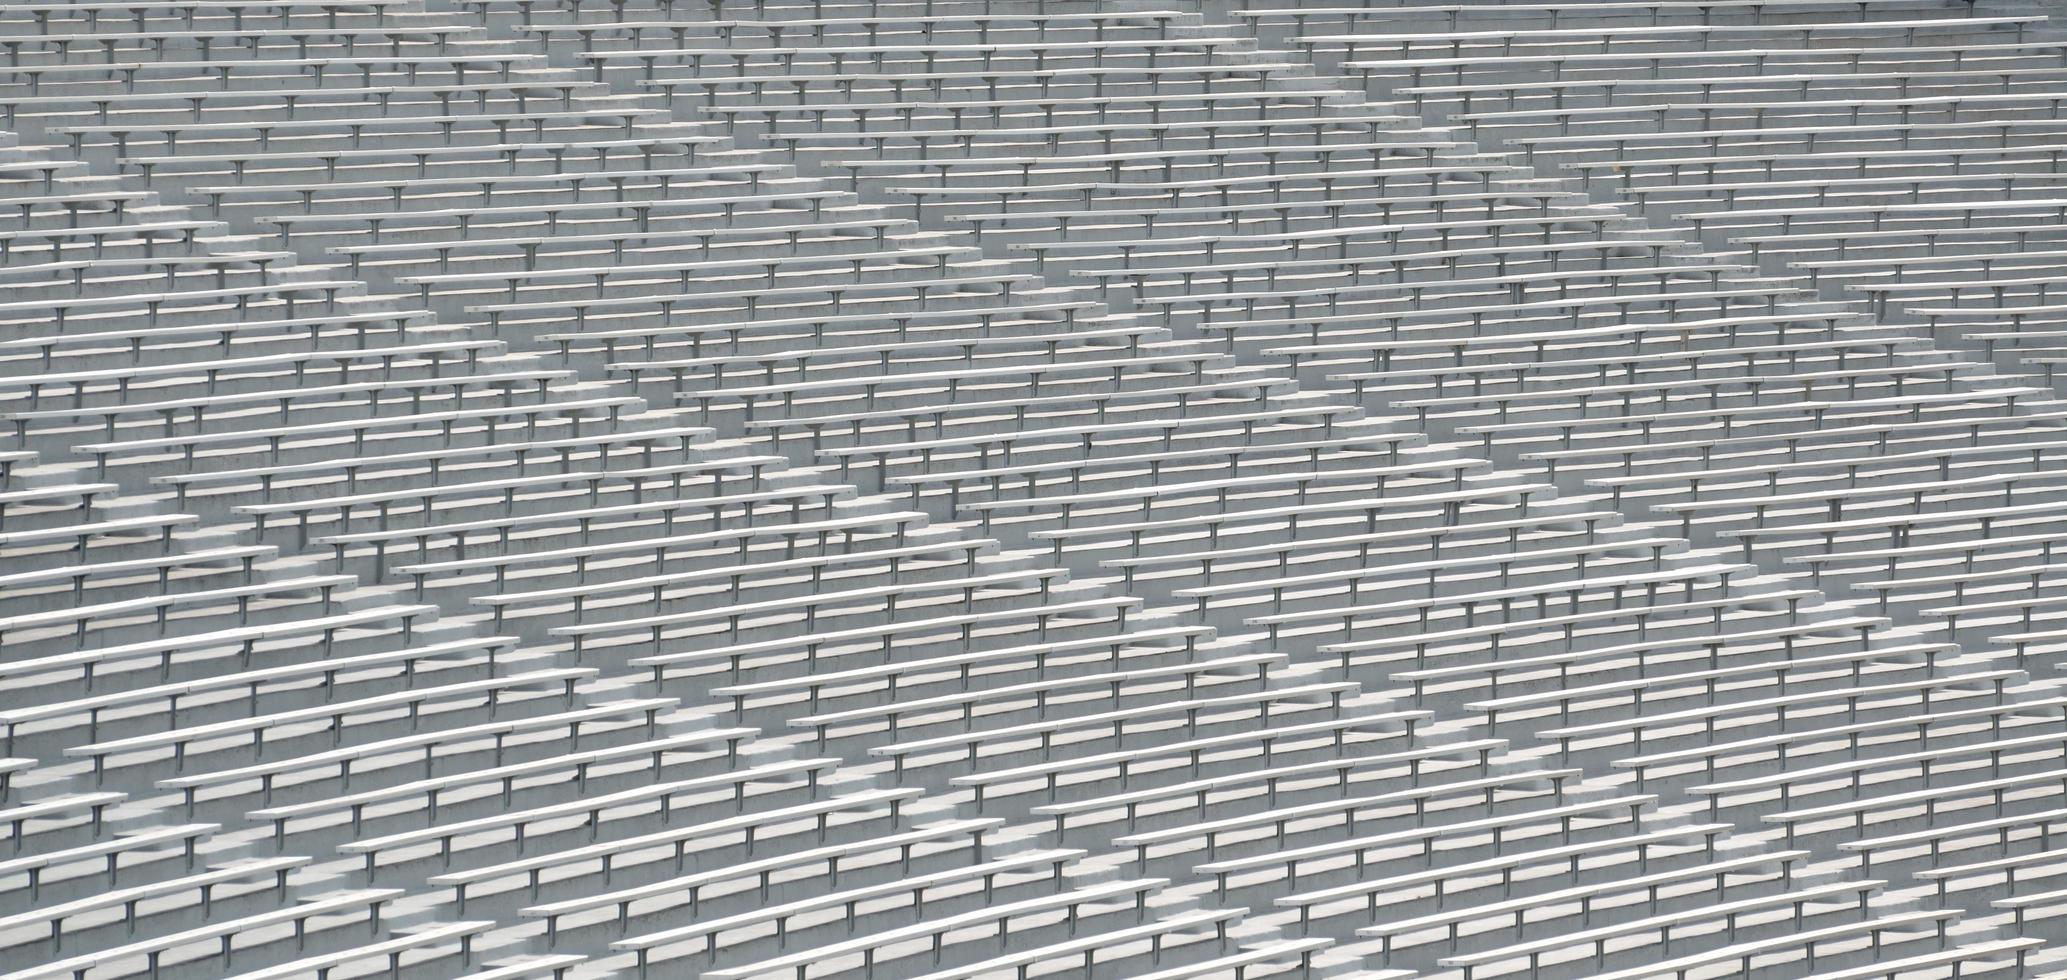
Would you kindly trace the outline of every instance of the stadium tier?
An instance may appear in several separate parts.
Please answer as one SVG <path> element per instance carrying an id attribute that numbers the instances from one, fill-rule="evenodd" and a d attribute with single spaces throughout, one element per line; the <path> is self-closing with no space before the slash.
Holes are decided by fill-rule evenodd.
<path id="1" fill-rule="evenodd" d="M 0 0 L 0 827 L 0 980 L 708 977 L 712 980 L 1382 980 L 2067 977 L 2067 534 L 2067 36 L 2036 0 L 1559 0 L 1547 3 L 1283 0 Z"/>

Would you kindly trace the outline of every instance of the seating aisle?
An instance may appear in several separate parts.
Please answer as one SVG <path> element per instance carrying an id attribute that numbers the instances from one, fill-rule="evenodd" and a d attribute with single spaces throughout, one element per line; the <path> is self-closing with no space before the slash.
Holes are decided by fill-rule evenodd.
<path id="1" fill-rule="evenodd" d="M 0 10 L 0 110 L 22 144 L 5 148 L 7 373 L 9 570 L 0 629 L 19 884 L 5 908 L 24 976 L 677 975 L 736 977 L 1647 975 L 2037 975 L 2054 970 L 2043 844 L 2062 807 L 2063 698 L 2042 636 L 2015 647 L 1970 642 L 2023 593 L 1961 584 L 1949 617 L 1914 596 L 1825 598 L 1862 580 L 1843 530 L 1818 547 L 1712 531 L 1755 510 L 1764 530 L 1838 519 L 2044 532 L 2050 393 L 1598 205 L 1190 11 L 957 3 L 711 9 L 555 0 L 123 0 Z M 1718 480 L 1591 485 L 1608 469 L 1669 478 L 1650 449 L 1723 429 L 1698 451 Z M 1947 449 L 1945 433 L 1985 433 L 2009 460 Z M 1536 452 L 1558 425 L 1588 451 L 1591 459 Z M 1775 467 L 1775 444 L 1838 447 Z"/>

